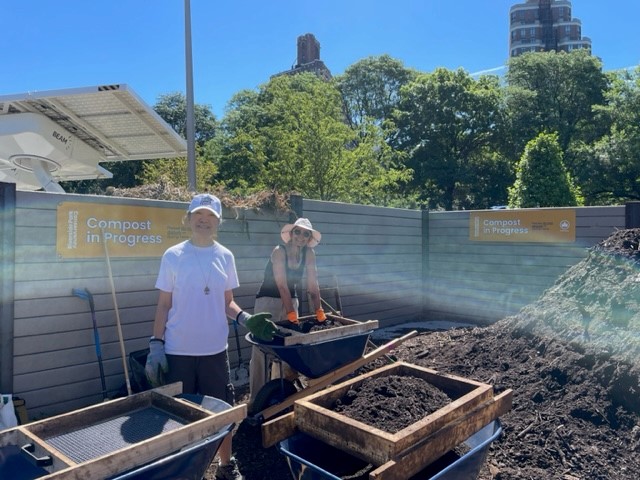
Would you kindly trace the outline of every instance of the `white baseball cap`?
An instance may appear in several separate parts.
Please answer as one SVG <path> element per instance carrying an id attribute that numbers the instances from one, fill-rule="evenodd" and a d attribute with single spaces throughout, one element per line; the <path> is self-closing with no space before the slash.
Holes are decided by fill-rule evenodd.
<path id="1" fill-rule="evenodd" d="M 220 219 L 222 215 L 222 209 L 220 200 L 215 196 L 210 194 L 204 193 L 206 194 L 199 194 L 193 197 L 188 209 L 188 213 L 194 212 L 198 210 L 205 209 L 210 210 L 216 217 Z"/>

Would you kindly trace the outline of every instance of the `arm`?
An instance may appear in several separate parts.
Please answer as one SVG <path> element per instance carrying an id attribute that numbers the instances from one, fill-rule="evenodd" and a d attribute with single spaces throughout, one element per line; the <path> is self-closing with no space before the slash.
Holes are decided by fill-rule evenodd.
<path id="1" fill-rule="evenodd" d="M 238 314 L 243 311 L 235 301 L 232 290 L 226 290 L 224 294 L 225 298 L 225 309 L 226 315 L 230 318 L 237 319 Z"/>
<path id="2" fill-rule="evenodd" d="M 315 251 L 313 249 L 309 249 L 306 256 L 306 263 L 305 267 L 306 271 L 307 289 L 313 305 L 313 310 L 316 311 L 322 308 L 320 293 L 317 275 L 317 271 Z"/>
<path id="3" fill-rule="evenodd" d="M 159 339 L 163 339 L 168 318 L 168 313 L 172 306 L 172 293 L 163 291 L 161 289 L 159 296 L 158 302 L 155 314 L 153 329 L 153 337 Z"/>

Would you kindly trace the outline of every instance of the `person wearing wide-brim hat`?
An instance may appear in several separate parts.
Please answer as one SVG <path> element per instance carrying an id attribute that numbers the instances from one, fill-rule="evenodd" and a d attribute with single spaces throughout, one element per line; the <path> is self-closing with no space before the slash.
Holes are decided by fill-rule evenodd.
<path id="1" fill-rule="evenodd" d="M 284 225 L 281 230 L 281 238 L 286 245 L 292 238 L 292 231 L 298 228 L 310 233 L 311 237 L 310 238 L 303 234 L 308 240 L 306 246 L 312 248 L 316 247 L 320 242 L 322 237 L 321 233 L 313 228 L 311 222 L 306 218 L 300 218 L 294 222 L 296 223 Z"/>
<path id="2" fill-rule="evenodd" d="M 294 222 L 283 226 L 280 233 L 283 243 L 274 248 L 265 268 L 264 278 L 256 296 L 254 312 L 269 312 L 273 321 L 282 321 L 287 320 L 293 324 L 299 324 L 298 316 L 300 285 L 304 275 L 306 280 L 306 288 L 317 320 L 323 322 L 327 319 L 321 304 L 314 247 L 318 245 L 322 237 L 321 233 L 314 229 L 308 218 L 299 218 Z M 250 403 L 254 401 L 256 395 L 265 383 L 267 375 L 265 354 L 254 345 L 250 365 Z M 291 369 L 285 367 L 285 376 L 291 373 Z"/>

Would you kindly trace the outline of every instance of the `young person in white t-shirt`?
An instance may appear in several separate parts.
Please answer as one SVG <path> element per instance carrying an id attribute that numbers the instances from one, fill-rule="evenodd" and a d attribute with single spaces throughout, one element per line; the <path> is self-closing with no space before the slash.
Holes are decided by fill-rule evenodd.
<path id="1" fill-rule="evenodd" d="M 276 328 L 268 319 L 269 314 L 248 315 L 234 301 L 233 290 L 239 286 L 234 256 L 231 251 L 216 241 L 218 228 L 221 221 L 222 211 L 220 200 L 211 194 L 198 194 L 192 199 L 187 212 L 187 221 L 192 233 L 190 239 L 168 248 L 163 255 L 156 285 L 160 292 L 145 371 L 152 386 L 181 381 L 183 385 L 183 393 L 212 396 L 234 405 L 234 390 L 231 382 L 228 352 L 229 327 L 227 317 L 236 319 L 257 335 L 272 335 Z M 228 435 L 219 448 L 220 465 L 216 472 L 216 478 L 238 480 L 242 479 L 236 460 L 232 455 L 232 436 Z"/>

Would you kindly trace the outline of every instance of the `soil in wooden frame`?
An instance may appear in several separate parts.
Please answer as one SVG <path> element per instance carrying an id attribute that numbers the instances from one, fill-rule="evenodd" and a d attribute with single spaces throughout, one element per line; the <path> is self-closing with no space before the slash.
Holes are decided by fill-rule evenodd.
<path id="1" fill-rule="evenodd" d="M 410 375 L 390 375 L 366 378 L 356 386 L 351 387 L 342 397 L 335 401 L 332 410 L 340 414 L 386 432 L 393 434 L 421 420 L 429 415 L 451 403 L 452 399 L 444 392 L 423 379 Z"/>

